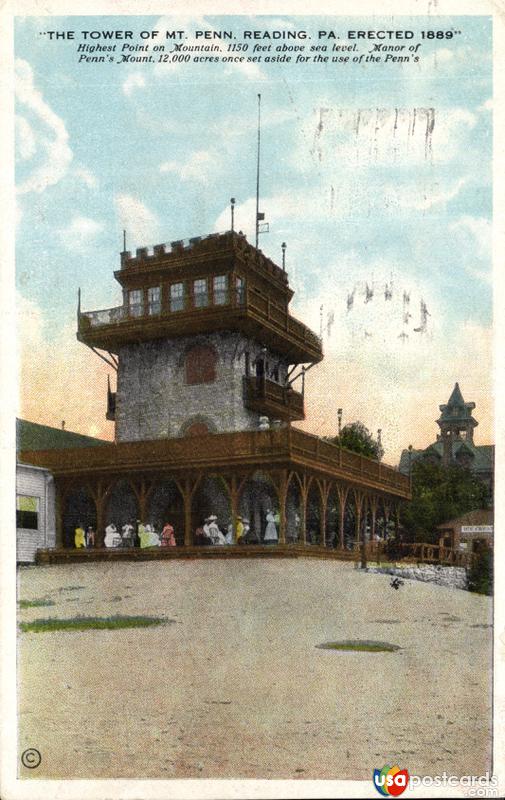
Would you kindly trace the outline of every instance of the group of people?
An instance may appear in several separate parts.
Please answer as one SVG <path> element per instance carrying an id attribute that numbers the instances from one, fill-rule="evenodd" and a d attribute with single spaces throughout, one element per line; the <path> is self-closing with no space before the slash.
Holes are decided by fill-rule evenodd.
<path id="1" fill-rule="evenodd" d="M 233 527 L 232 523 L 228 524 L 226 528 L 226 533 L 223 533 L 218 524 L 216 515 L 211 515 L 204 520 L 204 524 L 196 529 L 193 542 L 197 545 L 226 545 L 234 543 Z"/>
<path id="2" fill-rule="evenodd" d="M 106 548 L 129 547 L 138 547 L 142 548 L 153 547 L 163 547 L 176 546 L 176 541 L 174 527 L 167 521 L 161 532 L 157 532 L 153 524 L 144 524 L 138 519 L 135 525 L 132 521 L 125 523 L 119 531 L 112 520 L 105 528 L 104 544 Z M 96 535 L 93 527 L 89 526 L 85 532 L 80 522 L 74 532 L 74 541 L 76 549 L 96 547 Z"/>
<path id="3" fill-rule="evenodd" d="M 91 525 L 87 527 L 85 532 L 82 526 L 80 522 L 74 532 L 74 536 L 75 548 L 79 549 L 82 548 L 89 548 L 95 546 L 95 540 L 96 534 L 94 529 Z"/>
<path id="4" fill-rule="evenodd" d="M 194 544 L 201 545 L 263 544 L 276 544 L 278 539 L 279 515 L 271 510 L 267 510 L 265 519 L 266 524 L 262 539 L 257 532 L 251 529 L 249 519 L 240 515 L 236 517 L 235 526 L 231 521 L 226 527 L 224 533 L 218 525 L 218 517 L 212 514 L 204 520 L 204 524 L 196 529 L 194 539 Z M 145 524 L 139 520 L 125 523 L 119 530 L 112 520 L 105 528 L 104 544 L 105 548 L 132 547 L 148 548 L 153 547 L 172 547 L 177 545 L 174 528 L 168 521 L 159 534 L 153 524 Z M 80 522 L 74 532 L 75 549 L 96 547 L 96 533 L 91 525 L 85 530 Z"/>
<path id="5" fill-rule="evenodd" d="M 266 514 L 266 525 L 262 541 L 258 534 L 251 530 L 248 518 L 238 515 L 234 526 L 231 522 L 226 526 L 226 534 L 221 530 L 218 524 L 218 519 L 216 515 L 211 515 L 205 519 L 204 524 L 196 529 L 194 539 L 195 545 L 222 545 L 262 543 L 267 544 L 276 544 L 278 540 L 278 533 L 279 517 L 269 509 Z"/>

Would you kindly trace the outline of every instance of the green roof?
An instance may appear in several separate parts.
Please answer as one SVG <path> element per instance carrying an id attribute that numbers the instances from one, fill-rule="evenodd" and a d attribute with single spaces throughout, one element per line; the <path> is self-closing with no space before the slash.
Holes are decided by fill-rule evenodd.
<path id="1" fill-rule="evenodd" d="M 16 419 L 16 429 L 17 451 L 29 451 L 98 446 L 106 444 L 110 444 L 110 442 L 92 437 L 20 419 Z"/>
<path id="2" fill-rule="evenodd" d="M 466 449 L 472 458 L 471 464 L 471 468 L 475 473 L 492 471 L 494 466 L 494 445 L 476 445 L 468 441 L 455 439 L 452 443 L 452 457 L 454 462 L 455 457 L 459 450 Z M 410 456 L 408 450 L 403 450 L 400 458 L 399 471 L 405 474 L 409 474 L 409 465 L 413 465 L 415 461 L 424 456 L 431 454 L 436 454 L 442 462 L 443 452 L 443 442 L 439 440 L 431 444 L 426 448 L 422 450 L 413 450 Z"/>

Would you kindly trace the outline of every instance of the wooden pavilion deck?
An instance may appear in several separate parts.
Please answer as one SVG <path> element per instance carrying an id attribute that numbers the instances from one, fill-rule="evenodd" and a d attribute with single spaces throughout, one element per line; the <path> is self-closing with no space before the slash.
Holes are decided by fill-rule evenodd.
<path id="1" fill-rule="evenodd" d="M 202 546 L 131 548 L 68 548 L 44 549 L 37 552 L 37 563 L 85 563 L 97 561 L 137 561 L 186 559 L 190 560 L 199 559 L 273 558 L 290 558 L 311 557 L 355 561 L 361 556 L 357 550 L 340 550 L 313 545 L 305 546 L 297 544 L 285 544 L 283 545 L 248 545 Z"/>

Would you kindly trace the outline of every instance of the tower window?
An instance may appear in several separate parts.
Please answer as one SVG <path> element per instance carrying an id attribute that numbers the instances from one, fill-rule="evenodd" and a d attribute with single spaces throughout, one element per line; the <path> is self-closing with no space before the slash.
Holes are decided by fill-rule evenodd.
<path id="1" fill-rule="evenodd" d="M 194 304 L 195 308 L 200 308 L 208 306 L 209 299 L 208 294 L 207 279 L 196 279 L 193 284 L 194 298 Z"/>
<path id="2" fill-rule="evenodd" d="M 245 282 L 244 278 L 237 276 L 236 279 L 236 300 L 238 305 L 243 305 L 245 300 Z"/>
<path id="3" fill-rule="evenodd" d="M 221 275 L 213 277 L 213 297 L 215 305 L 223 305 L 227 304 L 228 300 L 228 283 L 226 275 Z"/>
<path id="4" fill-rule="evenodd" d="M 148 313 L 151 315 L 156 315 L 160 313 L 161 309 L 161 292 L 160 287 L 150 287 L 148 290 Z"/>
<path id="5" fill-rule="evenodd" d="M 129 299 L 129 310 L 130 316 L 134 317 L 143 316 L 143 294 L 142 290 L 131 290 L 128 295 Z"/>
<path id="6" fill-rule="evenodd" d="M 175 283 L 170 286 L 170 309 L 172 312 L 179 311 L 184 309 L 184 285 L 181 281 L 181 283 Z"/>
<path id="7" fill-rule="evenodd" d="M 185 362 L 185 378 L 186 384 L 191 385 L 210 383 L 216 381 L 216 374 L 217 354 L 213 347 L 202 345 L 197 345 L 187 352 Z"/>
<path id="8" fill-rule="evenodd" d="M 198 421 L 188 426 L 185 431 L 185 435 L 188 436 L 195 437 L 207 435 L 210 433 L 208 426 L 204 422 Z"/>
<path id="9" fill-rule="evenodd" d="M 16 510 L 16 524 L 17 528 L 23 529 L 38 530 L 39 498 L 30 496 L 18 495 L 17 497 Z"/>

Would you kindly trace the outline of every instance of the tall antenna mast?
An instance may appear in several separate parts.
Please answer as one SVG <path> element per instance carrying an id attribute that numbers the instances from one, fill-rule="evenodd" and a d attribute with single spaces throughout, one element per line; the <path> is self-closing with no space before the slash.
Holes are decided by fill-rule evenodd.
<path id="1" fill-rule="evenodd" d="M 258 118 L 257 141 L 257 169 L 256 192 L 256 209 L 255 232 L 255 245 L 258 249 L 259 227 L 260 216 L 259 209 L 259 192 L 260 170 L 260 133 L 261 111 L 261 94 L 258 94 Z"/>

